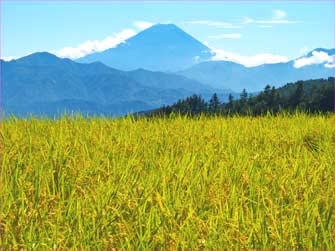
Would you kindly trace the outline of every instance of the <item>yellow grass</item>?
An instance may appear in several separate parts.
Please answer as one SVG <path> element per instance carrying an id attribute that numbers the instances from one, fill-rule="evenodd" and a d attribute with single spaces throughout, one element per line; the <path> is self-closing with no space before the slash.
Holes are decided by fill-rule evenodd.
<path id="1" fill-rule="evenodd" d="M 150 120 L 127 118 L 110 120 L 102 118 L 65 117 L 55 121 L 44 119 L 12 119 L 1 122 L 0 215 L 0 249 L 54 249 L 61 250 L 78 249 L 93 250 L 120 249 L 125 250 L 190 249 L 252 249 L 281 250 L 307 249 L 334 250 L 334 201 L 333 184 L 334 150 L 334 117 L 320 115 L 312 116 L 299 113 L 293 115 L 267 116 L 259 118 L 245 117 L 224 118 L 203 116 L 197 119 L 177 116 L 173 118 L 158 118 Z"/>

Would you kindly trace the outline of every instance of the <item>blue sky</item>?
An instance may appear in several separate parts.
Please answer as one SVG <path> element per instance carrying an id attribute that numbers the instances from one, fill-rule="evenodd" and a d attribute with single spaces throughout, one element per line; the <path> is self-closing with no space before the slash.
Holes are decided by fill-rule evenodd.
<path id="1" fill-rule="evenodd" d="M 156 23 L 174 23 L 185 31 L 217 52 L 217 59 L 232 58 L 246 64 L 250 61 L 256 64 L 270 62 L 283 61 L 296 58 L 311 50 L 319 47 L 328 48 L 334 48 L 334 1 L 326 1 L 286 2 L 282 1 L 238 2 L 219 1 L 211 2 L 188 1 L 180 2 L 109 2 L 105 1 L 101 2 L 62 2 L 58 1 L 40 2 L 25 1 L 21 2 L 1 1 L 1 57 L 6 59 L 24 56 L 37 51 L 48 51 L 64 57 L 75 58 L 94 51 L 100 51 L 113 46 L 125 39 Z"/>

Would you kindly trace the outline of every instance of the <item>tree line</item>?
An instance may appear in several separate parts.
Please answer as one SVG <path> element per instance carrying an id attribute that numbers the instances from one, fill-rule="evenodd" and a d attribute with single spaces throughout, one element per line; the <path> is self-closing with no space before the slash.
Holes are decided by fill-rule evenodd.
<path id="1" fill-rule="evenodd" d="M 234 114 L 254 116 L 263 115 L 269 112 L 273 114 L 283 111 L 291 112 L 297 109 L 308 113 L 329 112 L 334 112 L 334 76 L 327 79 L 322 79 L 302 81 L 298 81 L 295 83 L 290 83 L 277 89 L 274 86 L 266 85 L 263 91 L 254 96 L 248 93 L 245 88 L 241 93 L 239 99 L 234 100 L 233 96 L 230 94 L 226 103 L 221 103 L 216 93 L 212 95 L 211 99 L 207 102 L 199 95 L 195 95 L 179 100 L 173 105 L 164 106 L 150 113 L 149 116 L 164 116 L 172 113 L 176 113 L 192 115 L 204 114 L 223 115 L 234 115 Z"/>

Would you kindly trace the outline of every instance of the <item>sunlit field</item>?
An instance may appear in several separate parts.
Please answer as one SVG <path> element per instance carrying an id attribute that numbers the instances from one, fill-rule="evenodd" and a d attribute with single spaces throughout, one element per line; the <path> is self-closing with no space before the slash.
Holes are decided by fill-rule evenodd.
<path id="1" fill-rule="evenodd" d="M 169 118 L 141 119 L 136 120 L 132 117 L 113 119 L 102 118 L 64 117 L 55 121 L 46 119 L 9 119 L 0 123 L 1 142 L 0 193 L 0 249 L 112 250 L 205 249 L 249 249 L 284 250 L 305 249 L 334 250 L 334 195 L 333 190 L 334 154 L 334 115 L 308 115 L 297 113 L 293 115 L 254 117 L 207 117 L 191 118 L 183 116 L 173 116 Z"/>

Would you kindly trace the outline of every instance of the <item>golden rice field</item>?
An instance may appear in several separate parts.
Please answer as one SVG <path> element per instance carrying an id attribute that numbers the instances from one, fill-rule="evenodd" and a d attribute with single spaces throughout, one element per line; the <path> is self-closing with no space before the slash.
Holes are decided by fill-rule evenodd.
<path id="1" fill-rule="evenodd" d="M 210 117 L 190 118 L 178 116 L 171 118 L 141 119 L 135 120 L 131 117 L 118 119 L 71 117 L 64 117 L 56 121 L 44 119 L 10 119 L 0 123 L 1 143 L 0 194 L 0 249 L 49 250 L 179 250 L 240 249 L 291 250 L 305 249 L 334 250 L 334 188 L 333 184 L 334 162 L 334 115 L 308 115 L 297 113 L 293 115 L 268 116 L 256 118 L 248 117 Z"/>

